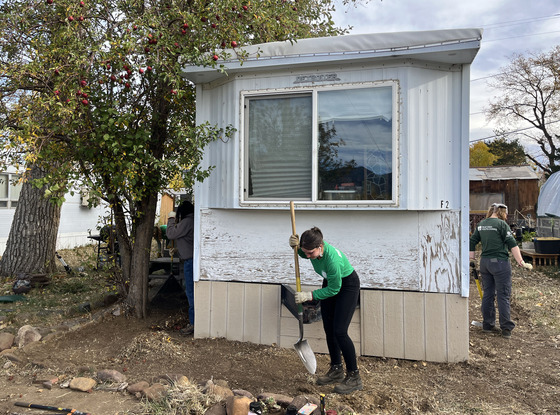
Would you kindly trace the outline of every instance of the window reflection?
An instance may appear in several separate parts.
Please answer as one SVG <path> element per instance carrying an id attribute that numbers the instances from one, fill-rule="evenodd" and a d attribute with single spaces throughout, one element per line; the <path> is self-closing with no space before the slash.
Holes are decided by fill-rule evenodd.
<path id="1" fill-rule="evenodd" d="M 392 200 L 392 105 L 392 87 L 382 87 L 324 91 L 318 92 L 319 184 L 319 200 Z"/>

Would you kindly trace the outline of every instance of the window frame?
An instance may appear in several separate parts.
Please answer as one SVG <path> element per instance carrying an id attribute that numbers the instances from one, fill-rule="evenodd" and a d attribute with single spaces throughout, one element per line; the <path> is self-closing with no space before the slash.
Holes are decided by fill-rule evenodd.
<path id="1" fill-rule="evenodd" d="M 299 206 L 318 207 L 378 208 L 383 207 L 399 207 L 400 196 L 398 192 L 400 172 L 399 159 L 399 129 L 400 121 L 399 116 L 400 101 L 399 97 L 400 89 L 398 80 L 385 80 L 368 82 L 348 83 L 333 85 L 324 85 L 256 90 L 240 91 L 240 130 L 239 144 L 240 151 L 239 176 L 239 206 L 244 207 L 270 207 L 285 206 L 287 201 L 282 200 L 250 199 L 247 194 L 249 178 L 248 174 L 249 158 L 248 144 L 249 136 L 249 101 L 253 99 L 262 99 L 287 96 L 311 95 L 312 103 L 312 142 L 311 155 L 312 159 L 311 190 L 311 198 L 296 198 L 290 199 L 297 202 Z M 318 94 L 323 91 L 358 89 L 381 87 L 388 87 L 392 88 L 392 173 L 392 198 L 388 200 L 318 200 L 318 188 L 319 164 L 318 153 L 319 149 L 318 142 Z"/>
<path id="2" fill-rule="evenodd" d="M 8 183 L 7 184 L 7 197 L 3 198 L 0 198 L 0 209 L 14 209 L 16 208 L 20 198 L 22 183 L 19 183 L 20 188 L 19 193 L 17 200 L 12 199 L 13 189 L 15 186 L 11 183 L 19 181 L 21 177 L 21 173 L 12 173 L 3 171 L 5 172 L 0 172 L 0 176 L 7 176 Z M 6 206 L 2 206 L 1 203 L 6 203 Z"/>

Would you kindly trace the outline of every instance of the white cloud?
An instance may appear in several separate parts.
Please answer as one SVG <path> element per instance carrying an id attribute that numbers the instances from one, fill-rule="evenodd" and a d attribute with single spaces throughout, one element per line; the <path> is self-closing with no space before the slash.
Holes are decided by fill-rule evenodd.
<path id="1" fill-rule="evenodd" d="M 546 52 L 560 44 L 560 3 L 556 0 L 537 0 L 531 3 L 524 0 L 473 0 L 461 2 L 454 0 L 374 0 L 354 6 L 344 6 L 340 0 L 334 14 L 335 23 L 341 27 L 353 26 L 352 34 L 464 28 L 483 28 L 484 32 L 480 50 L 471 67 L 471 140 L 493 136 L 493 125 L 486 122 L 483 112 L 494 93 L 487 85 L 485 78 L 496 74 L 508 65 L 514 55 Z"/>

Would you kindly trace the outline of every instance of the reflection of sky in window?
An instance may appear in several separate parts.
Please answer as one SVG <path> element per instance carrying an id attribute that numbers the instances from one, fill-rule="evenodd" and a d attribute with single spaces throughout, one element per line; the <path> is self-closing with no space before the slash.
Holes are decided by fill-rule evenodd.
<path id="1" fill-rule="evenodd" d="M 379 174 L 387 173 L 392 171 L 392 87 L 370 88 L 319 92 L 319 123 L 326 123 L 326 129 L 334 127 L 336 131 L 335 141 L 343 140 L 344 144 L 338 147 L 338 159 L 344 162 L 355 161 L 358 166 L 362 166 Z"/>
<path id="2" fill-rule="evenodd" d="M 392 87 L 388 86 L 386 87 L 366 88 L 326 91 L 318 92 L 319 100 L 319 122 L 327 122 L 333 119 L 342 119 L 353 120 L 351 119 L 370 118 L 373 116 L 381 116 L 388 120 L 392 119 Z"/>

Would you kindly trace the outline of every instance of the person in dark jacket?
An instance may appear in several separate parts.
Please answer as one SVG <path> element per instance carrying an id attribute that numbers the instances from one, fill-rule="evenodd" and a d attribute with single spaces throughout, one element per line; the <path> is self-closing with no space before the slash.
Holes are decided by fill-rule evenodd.
<path id="1" fill-rule="evenodd" d="M 177 251 L 180 259 L 183 264 L 183 269 L 185 286 L 185 290 L 188 302 L 188 315 L 190 324 L 183 330 L 183 334 L 192 334 L 194 330 L 195 317 L 194 302 L 193 260 L 194 219 L 194 207 L 192 203 L 188 201 L 183 201 L 178 207 L 176 212 L 169 212 L 166 232 L 167 238 L 176 242 Z"/>

